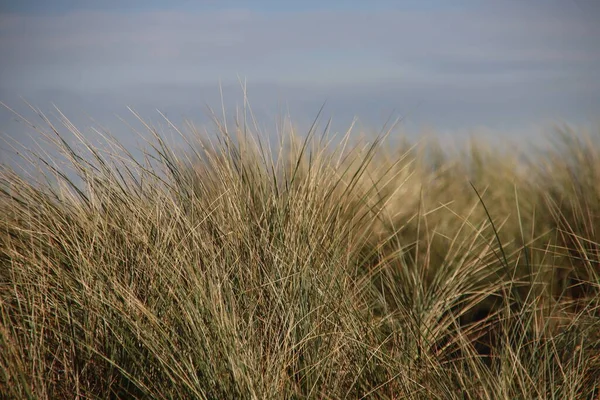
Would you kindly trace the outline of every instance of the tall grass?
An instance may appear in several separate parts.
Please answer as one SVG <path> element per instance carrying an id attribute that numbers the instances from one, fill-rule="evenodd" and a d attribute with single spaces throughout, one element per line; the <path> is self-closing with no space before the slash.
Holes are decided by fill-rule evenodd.
<path id="1" fill-rule="evenodd" d="M 63 116 L 62 126 L 39 131 L 62 155 L 49 160 L 33 152 L 27 161 L 43 171 L 47 181 L 33 182 L 3 165 L 0 176 L 0 392 L 8 398 L 440 398 L 508 398 L 588 399 L 600 397 L 599 218 L 600 147 L 595 136 L 563 127 L 552 150 L 523 153 L 513 149 L 493 150 L 474 140 L 455 153 L 444 150 L 434 141 L 387 148 L 385 134 L 369 143 L 353 140 L 349 132 L 337 138 L 314 126 L 303 138 L 290 129 L 279 133 L 277 147 L 242 122 L 231 129 L 218 120 L 213 138 L 198 137 L 185 152 L 174 152 L 151 126 L 146 126 L 153 139 L 140 160 L 108 135 L 109 152 L 94 146 Z M 70 162 L 71 173 L 57 163 L 59 157 Z"/>

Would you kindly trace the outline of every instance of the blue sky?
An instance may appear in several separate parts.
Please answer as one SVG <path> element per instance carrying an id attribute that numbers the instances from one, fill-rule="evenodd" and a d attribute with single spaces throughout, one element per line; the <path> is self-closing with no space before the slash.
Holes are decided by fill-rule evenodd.
<path id="1" fill-rule="evenodd" d="M 103 1 L 89 0 L 55 0 L 51 1 L 27 0 L 17 1 L 2 5 L 4 12 L 22 12 L 32 14 L 52 14 L 85 10 L 128 12 L 149 11 L 182 10 L 187 12 L 194 11 L 212 11 L 226 8 L 249 9 L 261 12 L 290 12 L 320 10 L 361 10 L 386 9 L 444 9 L 463 8 L 477 3 L 476 1 L 410 0 L 401 1 L 393 0 L 356 1 L 340 0 L 319 1 L 315 0 L 296 1 L 264 0 L 254 1 L 234 0 L 202 0 L 198 1 L 190 0 L 167 1 L 149 0 L 107 0 Z"/>
<path id="2" fill-rule="evenodd" d="M 355 115 L 365 126 L 377 131 L 391 115 L 403 117 L 407 127 L 432 126 L 441 131 L 456 131 L 482 126 L 507 132 L 524 132 L 536 125 L 563 120 L 575 123 L 596 123 L 600 104 L 600 4 L 597 0 L 409 1 L 238 1 L 70 0 L 40 1 L 22 0 L 0 4 L 0 100 L 18 109 L 21 97 L 46 110 L 53 102 L 77 122 L 90 125 L 89 115 L 113 128 L 115 113 L 126 115 L 128 104 L 145 114 L 159 108 L 176 118 L 202 119 L 206 104 L 220 106 L 218 84 L 222 81 L 228 106 L 233 107 L 242 101 L 238 77 L 247 80 L 252 107 L 266 120 L 274 119 L 284 107 L 301 123 L 311 120 L 325 100 L 325 114 L 348 126 Z M 5 110 L 0 110 L 0 128 L 2 133 L 18 138 L 22 129 Z"/>

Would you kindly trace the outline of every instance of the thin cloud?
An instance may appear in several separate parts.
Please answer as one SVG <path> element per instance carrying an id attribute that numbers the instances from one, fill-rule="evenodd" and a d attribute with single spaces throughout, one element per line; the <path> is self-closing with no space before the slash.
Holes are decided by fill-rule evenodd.
<path id="1" fill-rule="evenodd" d="M 595 38 L 600 37 L 600 28 L 582 24 L 573 13 L 561 16 L 548 12 L 524 12 L 520 14 L 481 9 L 468 12 L 456 11 L 316 12 L 265 14 L 244 10 L 230 10 L 188 13 L 173 11 L 124 14 L 105 12 L 75 12 L 55 16 L 1 15 L 0 52 L 9 56 L 0 61 L 4 81 L 10 78 L 23 78 L 22 71 L 33 75 L 37 69 L 55 77 L 61 82 L 77 71 L 86 71 L 95 81 L 106 79 L 106 86 L 143 81 L 170 81 L 211 82 L 224 75 L 233 80 L 237 74 L 255 74 L 260 81 L 270 77 L 280 81 L 324 80 L 344 75 L 349 83 L 368 70 L 383 73 L 372 79 L 427 79 L 427 74 L 435 81 L 458 75 L 464 80 L 488 74 L 488 79 L 514 72 L 516 78 L 528 73 L 534 79 L 536 74 L 580 74 L 585 67 L 600 62 L 599 46 Z M 286 58 L 302 64 L 303 77 L 290 65 L 291 75 L 286 77 Z M 352 72 L 351 54 L 355 54 L 356 64 L 369 64 Z M 341 54 L 339 64 L 335 63 L 336 54 Z M 318 67 L 324 63 L 329 67 L 325 70 Z"/>

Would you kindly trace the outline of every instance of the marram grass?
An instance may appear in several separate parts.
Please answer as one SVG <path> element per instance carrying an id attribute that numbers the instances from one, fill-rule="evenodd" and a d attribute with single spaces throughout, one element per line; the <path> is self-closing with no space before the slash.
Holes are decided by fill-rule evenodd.
<path id="1" fill-rule="evenodd" d="M 554 135 L 554 146 L 541 152 L 495 151 L 473 140 L 461 152 L 442 151 L 436 141 L 400 145 L 391 151 L 384 136 L 368 142 L 352 140 L 349 134 L 336 139 L 313 129 L 301 139 L 291 128 L 278 134 L 278 147 L 243 125 L 231 131 L 219 123 L 211 140 L 200 138 L 185 151 L 175 153 L 149 125 L 153 138 L 143 158 L 133 156 L 108 136 L 111 152 L 92 146 L 66 118 L 58 129 L 47 119 L 48 129 L 38 132 L 61 153 L 49 159 L 38 152 L 24 157 L 48 179 L 33 181 L 3 165 L 0 175 L 0 389 L 2 398 L 327 399 L 357 398 L 460 399 L 594 399 L 600 397 L 600 190 L 600 146 L 597 135 L 564 128 Z M 70 162 L 70 174 L 58 159 Z"/>

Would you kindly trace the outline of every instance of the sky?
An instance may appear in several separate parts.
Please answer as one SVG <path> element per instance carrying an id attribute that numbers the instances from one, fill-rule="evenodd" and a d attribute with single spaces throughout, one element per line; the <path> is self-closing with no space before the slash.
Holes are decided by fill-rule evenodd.
<path id="1" fill-rule="evenodd" d="M 297 1 L 256 0 L 252 1 L 63 0 L 45 1 L 0 1 L 0 101 L 16 109 L 24 109 L 23 99 L 45 111 L 55 105 L 78 124 L 85 126 L 101 121 L 127 143 L 131 134 L 119 124 L 117 116 L 128 115 L 127 105 L 156 120 L 158 108 L 177 121 L 188 119 L 205 122 L 207 106 L 220 108 L 220 84 L 228 112 L 244 101 L 240 83 L 245 81 L 250 103 L 257 115 L 266 123 L 287 112 L 299 124 L 310 122 L 325 103 L 324 116 L 333 118 L 342 129 L 356 117 L 364 129 L 378 131 L 389 118 L 400 117 L 407 129 L 417 130 L 425 126 L 441 131 L 456 132 L 482 127 L 518 136 L 541 125 L 564 121 L 575 124 L 596 124 L 600 105 L 600 2 L 596 0 L 555 0 L 451 1 L 445 0 Z M 0 134 L 25 141 L 25 129 L 6 109 L 0 109 Z"/>

